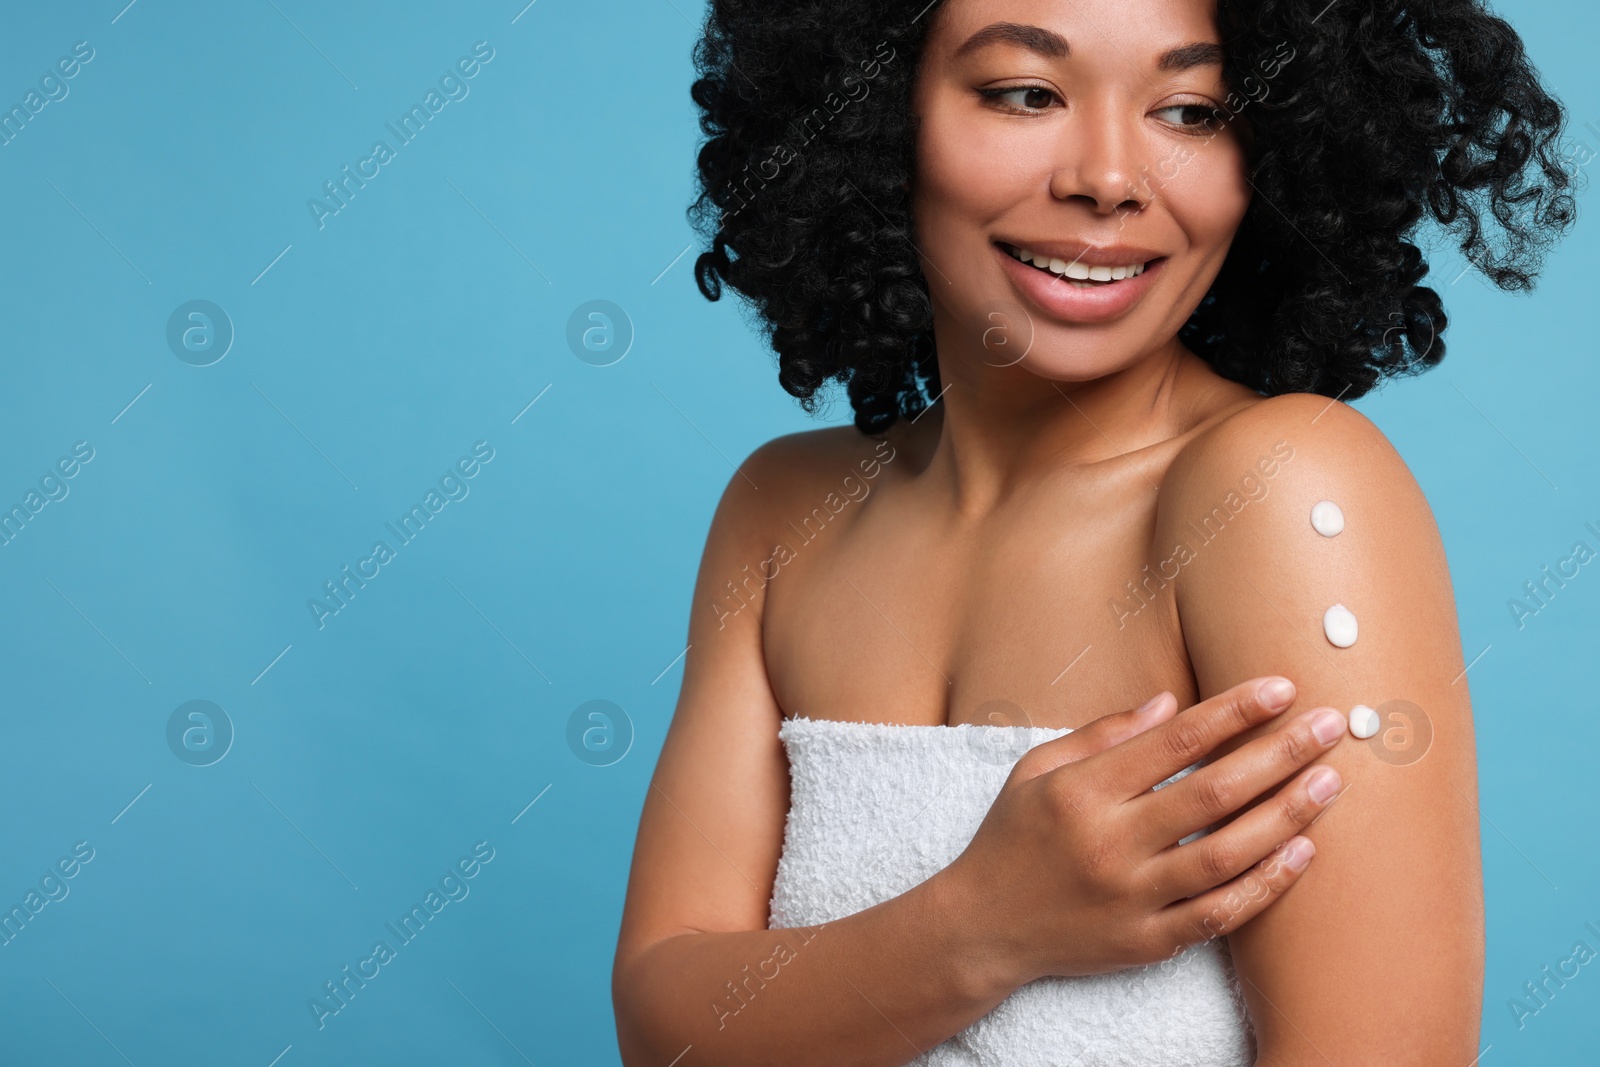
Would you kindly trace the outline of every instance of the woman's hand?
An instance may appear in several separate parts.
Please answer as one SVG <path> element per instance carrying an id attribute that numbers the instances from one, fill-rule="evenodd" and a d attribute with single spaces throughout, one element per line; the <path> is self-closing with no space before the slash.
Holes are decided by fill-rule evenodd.
<path id="1" fill-rule="evenodd" d="M 1325 766 L 1307 770 L 1269 801 L 1263 802 L 1215 832 L 1180 847 L 1177 842 L 1231 814 L 1332 748 L 1346 732 L 1346 719 L 1332 708 L 1319 708 L 1168 785 L 1152 789 L 1234 736 L 1270 719 L 1293 702 L 1296 689 L 1284 678 L 1256 678 L 1173 716 L 1176 700 L 1164 692 L 1140 709 L 1113 714 L 1031 749 L 1018 761 L 967 849 L 940 874 L 1008 983 L 1018 985 L 1046 975 L 1082 975 L 1123 969 L 1169 958 L 1189 945 L 1231 932 L 1268 907 L 1297 879 L 1315 849 L 1299 832 L 1321 813 L 1339 790 L 1338 774 Z"/>

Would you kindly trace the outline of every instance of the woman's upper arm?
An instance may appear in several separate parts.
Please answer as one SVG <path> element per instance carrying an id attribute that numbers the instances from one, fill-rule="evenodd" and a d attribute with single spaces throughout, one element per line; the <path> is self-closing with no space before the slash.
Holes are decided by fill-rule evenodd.
<path id="1" fill-rule="evenodd" d="M 768 684 L 761 647 L 762 561 L 771 554 L 766 520 L 783 489 L 785 462 L 794 463 L 794 434 L 760 446 L 732 476 L 715 511 L 701 559 L 690 609 L 685 673 L 676 709 L 643 805 L 617 950 L 619 972 L 633 955 L 676 933 L 766 929 L 771 886 L 781 848 L 788 797 L 788 768 L 777 734 L 781 713 Z"/>
<path id="2" fill-rule="evenodd" d="M 1176 606 L 1202 698 L 1255 675 L 1282 674 L 1299 690 L 1291 711 L 1213 754 L 1213 760 L 1310 708 L 1329 704 L 1347 714 L 1359 703 L 1381 711 L 1380 734 L 1366 741 L 1348 734 L 1322 759 L 1343 777 L 1342 794 L 1306 832 L 1318 849 L 1310 867 L 1287 896 L 1228 938 L 1242 989 L 1257 1028 L 1260 1062 L 1277 1066 L 1336 1063 L 1470 1063 L 1477 1054 L 1483 973 L 1483 921 L 1474 739 L 1450 577 L 1432 514 L 1409 472 L 1382 434 L 1351 408 L 1298 394 L 1267 400 L 1225 421 L 1185 449 L 1162 488 L 1157 545 L 1177 555 Z M 1355 615 L 1359 637 L 1350 647 L 1336 647 L 1324 633 L 1324 611 L 1339 603 Z M 1312 506 L 1323 499 L 1335 501 L 1345 517 L 1344 532 L 1324 537 L 1310 523 Z"/>

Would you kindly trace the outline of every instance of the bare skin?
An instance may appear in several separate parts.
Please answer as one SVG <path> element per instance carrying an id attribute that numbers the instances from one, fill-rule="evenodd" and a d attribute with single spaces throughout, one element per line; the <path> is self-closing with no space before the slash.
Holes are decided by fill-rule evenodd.
<path id="1" fill-rule="evenodd" d="M 821 927 L 767 931 L 767 909 L 781 848 L 788 797 L 787 767 L 775 732 L 783 712 L 761 649 L 766 595 L 788 579 L 792 562 L 747 605 L 727 593 L 785 537 L 786 515 L 801 523 L 812 502 L 826 499 L 836 473 L 874 464 L 881 487 L 903 455 L 866 449 L 859 435 L 825 430 L 778 439 L 757 450 L 730 482 L 712 526 L 697 582 L 684 687 L 643 811 L 614 974 L 619 1041 L 625 1063 L 708 1064 L 901 1064 L 980 1018 L 1019 985 L 1044 974 L 1086 974 L 1157 962 L 1183 946 L 1237 929 L 1281 898 L 1301 874 L 1282 853 L 1325 808 L 1308 797 L 1305 766 L 1329 747 L 1312 738 L 1307 714 L 1210 768 L 1235 774 L 1240 787 L 1232 798 L 1206 792 L 1198 773 L 1152 796 L 1149 788 L 1251 727 L 1282 715 L 1283 702 L 1268 706 L 1254 678 L 1182 713 L 1170 692 L 1137 711 L 1106 715 L 1023 756 L 967 853 L 938 875 L 899 897 Z M 1170 843 L 1212 823 L 1288 779 L 1289 785 L 1237 824 L 1175 850 Z M 837 517 L 802 552 L 844 543 L 847 526 Z M 879 508 L 879 488 L 864 503 Z"/>
<path id="2" fill-rule="evenodd" d="M 1163 70 L 1156 57 L 1176 45 L 1219 40 L 1209 3 L 1134 0 L 1116 13 L 1041 0 L 949 0 L 930 29 L 913 104 L 922 119 L 913 197 L 946 393 L 924 416 L 873 441 L 846 427 L 788 436 L 760 448 L 731 480 L 713 522 L 695 591 L 684 689 L 643 814 L 613 983 L 625 1062 L 899 1064 L 967 1026 L 1020 984 L 1045 974 L 1091 973 L 1168 955 L 1203 912 L 1177 913 L 1172 904 L 1216 885 L 1230 946 L 1257 1032 L 1259 1065 L 1470 1063 L 1477 1054 L 1483 922 L 1472 726 L 1448 572 L 1427 502 L 1382 434 L 1347 406 L 1307 395 L 1266 399 L 1214 375 L 1175 335 L 1216 274 L 1248 201 L 1247 135 L 1237 123 L 1204 140 L 1178 130 L 1182 107 L 1224 102 L 1220 67 Z M 821 929 L 765 930 L 787 807 L 787 767 L 775 734 L 782 715 L 924 725 L 979 721 L 1002 700 L 1035 725 L 1076 728 L 1019 763 L 968 851 L 923 887 Z M 1103 322 L 1071 322 L 1020 290 L 996 242 L 1132 243 L 1164 254 L 1162 275 L 1132 310 Z M 1327 748 L 1309 739 L 1310 711 L 1415 704 L 1432 736 L 1419 760 L 1346 737 Z M 985 335 L 1000 301 L 1021 309 L 1032 341 L 1025 359 L 1002 367 Z M 713 1002 L 782 946 L 779 975 L 731 1018 Z M 1072 43 L 1066 56 L 1012 34 L 963 50 L 981 28 L 997 23 L 1041 27 Z M 1337 601 L 1356 612 L 1361 640 L 1341 650 L 1322 637 L 1322 611 Z M 1258 678 L 1292 678 L 1298 691 L 1287 712 L 1248 711 Z M 1318 857 L 1301 878 L 1270 858 L 1273 848 L 1304 827 Z M 1089 813 L 1125 859 L 1063 833 L 1062 808 Z M 1310 505 L 1327 497 L 1344 507 L 1347 531 L 1324 539 L 1309 526 Z M 1307 794 L 1312 762 L 1338 771 L 1343 792 L 1327 807 Z M 1209 752 L 1210 765 L 1149 801 L 1148 786 Z M 1227 893 L 1265 856 L 1270 895 Z M 1164 691 L 1172 694 L 1146 719 L 1101 718 Z M 1188 162 L 1155 186 L 1139 176 L 1191 148 Z M 1137 897 L 1140 872 L 1172 894 L 1166 902 Z M 1178 850 L 1167 848 L 1191 823 L 1216 832 Z M 1044 884 L 1023 874 L 1040 854 L 1057 864 Z M 974 89 L 1017 90 L 999 103 Z"/>

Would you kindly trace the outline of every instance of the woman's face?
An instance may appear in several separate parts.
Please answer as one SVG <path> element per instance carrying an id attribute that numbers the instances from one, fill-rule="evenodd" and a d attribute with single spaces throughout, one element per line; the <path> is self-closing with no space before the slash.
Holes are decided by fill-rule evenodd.
<path id="1" fill-rule="evenodd" d="M 919 122 L 912 200 L 918 247 L 936 312 L 942 367 L 953 340 L 957 357 L 1019 367 L 1055 381 L 1103 377 L 1169 345 L 1217 275 L 1250 199 L 1243 99 L 1224 85 L 1214 0 L 1127 0 L 1111 6 L 1055 0 L 945 0 L 927 37 L 911 104 Z"/>

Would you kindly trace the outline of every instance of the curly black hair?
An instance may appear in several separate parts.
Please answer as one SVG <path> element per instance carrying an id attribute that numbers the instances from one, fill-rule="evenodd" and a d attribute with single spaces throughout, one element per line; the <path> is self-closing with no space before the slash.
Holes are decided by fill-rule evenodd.
<path id="1" fill-rule="evenodd" d="M 1303 391 L 1354 400 L 1388 376 L 1420 372 L 1443 358 L 1446 317 L 1437 292 L 1418 283 L 1429 269 L 1413 238 L 1425 214 L 1455 236 L 1468 261 L 1504 290 L 1529 290 L 1546 250 L 1576 218 L 1572 181 L 1559 152 L 1567 112 L 1542 86 L 1517 33 L 1478 0 L 1219 0 L 1229 108 L 1250 123 L 1253 197 L 1219 275 L 1178 336 L 1220 374 L 1266 395 Z M 696 284 L 707 299 L 718 300 L 725 283 L 750 301 L 778 357 L 780 384 L 814 414 L 818 389 L 833 379 L 845 384 L 859 430 L 870 435 L 923 410 L 940 391 L 930 300 L 914 246 L 909 189 L 915 132 L 909 97 L 935 0 L 714 0 L 694 56 L 698 76 L 691 89 L 706 139 L 697 154 L 698 194 L 688 216 L 710 247 L 695 259 Z"/>

